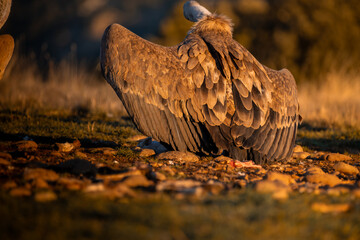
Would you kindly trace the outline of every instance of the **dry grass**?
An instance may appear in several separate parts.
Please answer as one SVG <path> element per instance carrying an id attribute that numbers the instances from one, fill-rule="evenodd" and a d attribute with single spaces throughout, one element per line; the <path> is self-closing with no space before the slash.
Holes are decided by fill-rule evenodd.
<path id="1" fill-rule="evenodd" d="M 87 69 L 84 64 L 80 64 L 75 61 L 68 60 L 64 60 L 57 64 L 51 63 L 48 72 L 45 77 L 35 62 L 35 60 L 30 58 L 14 57 L 4 78 L 0 83 L 0 103 L 3 107 L 11 105 L 14 108 L 28 108 L 30 107 L 50 109 L 72 110 L 79 108 L 86 109 L 92 111 L 99 111 L 111 114 L 122 113 L 125 111 L 120 101 L 111 87 L 101 76 L 99 69 L 91 70 Z"/>
<path id="2" fill-rule="evenodd" d="M 0 83 L 0 105 L 25 108 L 32 107 L 72 110 L 80 107 L 93 111 L 100 111 L 110 114 L 125 113 L 124 108 L 113 90 L 100 75 L 100 69 L 90 70 L 73 60 L 69 59 L 63 61 L 58 64 L 50 64 L 50 71 L 44 79 L 40 70 L 32 58 L 14 57 L 4 78 Z M 301 108 L 301 113 L 305 121 L 313 125 L 330 127 L 339 126 L 351 127 L 360 129 L 360 74 L 354 74 L 338 72 L 336 73 L 329 73 L 323 80 L 316 83 L 303 81 L 299 87 L 299 97 Z"/>
<path id="3" fill-rule="evenodd" d="M 360 129 L 360 75 L 356 73 L 333 72 L 326 75 L 323 80 L 317 83 L 305 82 L 298 86 L 299 92 L 299 98 L 301 109 L 301 113 L 305 121 L 315 125 L 331 127 L 348 127 Z"/>

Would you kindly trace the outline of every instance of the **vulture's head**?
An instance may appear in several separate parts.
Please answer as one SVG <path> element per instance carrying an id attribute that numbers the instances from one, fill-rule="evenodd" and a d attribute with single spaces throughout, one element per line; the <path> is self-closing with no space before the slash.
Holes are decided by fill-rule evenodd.
<path id="1" fill-rule="evenodd" d="M 195 1 L 189 1 L 184 4 L 183 8 L 183 12 L 186 19 L 195 23 L 190 32 L 194 32 L 198 33 L 205 32 L 211 30 L 215 30 L 216 32 L 220 32 L 224 34 L 229 34 L 232 36 L 233 27 L 232 29 L 233 24 L 230 19 L 223 15 L 213 14 L 208 10 Z"/>

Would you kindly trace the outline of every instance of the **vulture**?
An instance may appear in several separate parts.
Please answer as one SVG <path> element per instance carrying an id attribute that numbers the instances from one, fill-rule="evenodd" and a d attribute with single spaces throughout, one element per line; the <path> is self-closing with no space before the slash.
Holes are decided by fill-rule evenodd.
<path id="1" fill-rule="evenodd" d="M 100 56 L 102 74 L 117 94 L 139 131 L 162 143 L 168 148 L 179 151 L 189 151 L 202 155 L 225 155 L 241 161 L 253 160 L 256 164 L 262 164 L 267 162 L 284 160 L 291 156 L 295 143 L 295 139 L 300 118 L 296 82 L 289 70 L 285 69 L 277 71 L 264 66 L 252 56 L 250 52 L 232 38 L 232 21 L 225 16 L 212 13 L 195 1 L 187 1 L 183 7 L 185 19 L 195 22 L 183 41 L 176 46 L 166 47 L 155 44 L 140 37 L 118 24 L 111 24 L 105 31 L 102 38 Z"/>

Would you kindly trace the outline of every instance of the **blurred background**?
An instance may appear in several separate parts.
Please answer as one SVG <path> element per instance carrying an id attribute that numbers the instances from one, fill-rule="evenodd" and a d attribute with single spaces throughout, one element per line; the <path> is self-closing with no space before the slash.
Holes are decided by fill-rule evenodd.
<path id="1" fill-rule="evenodd" d="M 47 108 L 57 108 L 72 109 L 80 107 L 108 113 L 124 112 L 120 102 L 100 74 L 99 61 L 99 50 L 102 33 L 109 24 L 116 22 L 121 24 L 145 39 L 167 46 L 178 44 L 183 40 L 192 24 L 183 17 L 182 6 L 185 1 L 155 0 L 75 0 L 71 1 L 51 0 L 14 0 L 10 17 L 0 33 L 10 33 L 16 41 L 15 52 L 4 78 L 0 83 L 0 103 L 2 107 L 11 105 L 24 108 L 31 106 Z M 344 125 L 360 127 L 360 76 L 359 72 L 360 52 L 360 6 L 357 0 L 219 0 L 198 1 L 212 12 L 224 14 L 231 18 L 234 24 L 234 38 L 243 45 L 262 63 L 272 68 L 279 69 L 286 67 L 292 72 L 298 83 L 302 114 L 305 120 L 327 125 Z"/>

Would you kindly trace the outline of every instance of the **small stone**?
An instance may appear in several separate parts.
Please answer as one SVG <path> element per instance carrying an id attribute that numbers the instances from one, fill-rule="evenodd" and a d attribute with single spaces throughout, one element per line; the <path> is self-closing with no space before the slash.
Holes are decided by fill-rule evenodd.
<path id="1" fill-rule="evenodd" d="M 7 166 L 11 164 L 10 161 L 7 160 L 3 158 L 0 158 L 0 165 L 2 165 Z"/>
<path id="2" fill-rule="evenodd" d="M 34 199 L 38 202 L 48 202 L 53 201 L 57 199 L 57 195 L 53 192 L 51 191 L 47 191 L 45 192 L 40 192 L 36 193 Z"/>
<path id="3" fill-rule="evenodd" d="M 294 153 L 299 152 L 304 152 L 303 148 L 301 147 L 303 146 L 297 145 L 296 144 L 293 150 Z"/>
<path id="4" fill-rule="evenodd" d="M 284 200 L 288 199 L 289 195 L 288 191 L 284 190 L 280 191 L 278 191 L 273 193 L 272 195 L 272 199 L 273 198 L 277 200 Z"/>
<path id="5" fill-rule="evenodd" d="M 110 148 L 103 148 L 103 149 L 102 153 L 107 156 L 113 156 L 117 154 L 117 150 Z"/>
<path id="6" fill-rule="evenodd" d="M 7 190 L 12 189 L 16 187 L 17 187 L 17 185 L 15 181 L 11 180 L 10 180 L 6 182 L 2 185 L 3 190 L 4 189 Z"/>
<path id="7" fill-rule="evenodd" d="M 62 154 L 58 151 L 52 151 L 51 154 L 52 156 L 57 157 L 62 157 Z"/>
<path id="8" fill-rule="evenodd" d="M 277 172 L 269 172 L 267 175 L 267 179 L 271 181 L 279 181 L 283 183 L 284 185 L 289 186 L 291 184 L 297 183 L 295 181 L 290 175 L 284 174 Z"/>
<path id="9" fill-rule="evenodd" d="M 332 196 L 338 196 L 346 194 L 350 192 L 350 189 L 345 187 L 333 187 L 335 188 L 330 188 L 327 190 L 327 194 L 331 195 Z"/>
<path id="10" fill-rule="evenodd" d="M 127 139 L 128 142 L 135 142 L 143 140 L 148 138 L 147 136 L 143 135 L 136 135 L 134 136 L 133 136 Z"/>
<path id="11" fill-rule="evenodd" d="M 311 207 L 314 212 L 315 211 L 323 213 L 337 213 L 346 212 L 350 210 L 350 204 L 346 203 L 340 204 L 330 204 L 318 202 L 311 204 Z"/>
<path id="12" fill-rule="evenodd" d="M 56 145 L 58 149 L 59 153 L 60 152 L 68 153 L 75 149 L 75 146 L 71 143 L 66 142 L 64 143 L 56 143 Z"/>
<path id="13" fill-rule="evenodd" d="M 307 169 L 307 174 L 325 174 L 323 170 L 321 168 L 317 167 L 311 167 Z"/>
<path id="14" fill-rule="evenodd" d="M 286 190 L 286 191 L 290 191 L 290 188 L 286 185 L 279 181 L 276 181 L 265 180 L 257 182 L 255 189 L 257 192 L 262 193 L 272 193 L 281 191 Z"/>
<path id="15" fill-rule="evenodd" d="M 25 141 L 22 141 L 16 142 L 16 145 L 18 149 L 18 151 L 24 151 L 28 152 L 35 151 L 37 150 L 38 146 L 36 142 L 32 141 L 28 140 L 30 141 L 23 140 Z"/>
<path id="16" fill-rule="evenodd" d="M 356 189 L 352 191 L 352 194 L 355 198 L 360 199 L 360 189 Z"/>
<path id="17" fill-rule="evenodd" d="M 343 154 L 335 153 L 330 153 L 326 155 L 324 155 L 324 160 L 331 161 L 348 161 L 353 159 L 349 156 Z"/>
<path id="18" fill-rule="evenodd" d="M 153 182 L 149 180 L 143 175 L 132 175 L 134 176 L 129 176 L 125 178 L 122 182 L 124 184 L 129 187 L 148 187 L 153 185 Z"/>
<path id="19" fill-rule="evenodd" d="M 199 157 L 196 155 L 192 153 L 188 152 L 173 151 L 170 151 L 159 154 L 156 158 L 159 160 L 168 160 L 180 162 L 184 161 L 185 162 L 197 162 L 199 161 Z"/>
<path id="20" fill-rule="evenodd" d="M 216 182 L 212 180 L 209 181 L 209 182 L 204 185 L 204 189 L 214 195 L 217 195 L 221 193 L 225 188 L 224 184 L 220 182 Z"/>
<path id="21" fill-rule="evenodd" d="M 163 174 L 159 172 L 151 172 L 150 175 L 151 178 L 157 181 L 162 181 L 166 180 L 166 176 Z"/>
<path id="22" fill-rule="evenodd" d="M 44 180 L 40 178 L 36 178 L 33 182 L 34 183 L 32 183 L 35 188 L 40 189 L 48 189 L 50 188 L 47 182 Z"/>
<path id="23" fill-rule="evenodd" d="M 41 168 L 25 168 L 24 175 L 25 180 L 34 180 L 39 178 L 44 180 L 47 181 L 55 181 L 59 179 L 59 175 L 54 171 Z"/>
<path id="24" fill-rule="evenodd" d="M 70 178 L 62 177 L 57 182 L 57 184 L 64 186 L 66 189 L 71 190 L 73 191 L 82 189 L 85 184 L 86 186 L 86 181 L 82 181 L 78 179 L 74 178 Z"/>
<path id="25" fill-rule="evenodd" d="M 163 166 L 161 167 L 161 171 L 162 171 L 166 173 L 171 176 L 174 176 L 176 173 L 175 172 L 171 167 L 167 166 Z"/>
<path id="26" fill-rule="evenodd" d="M 104 183 L 94 183 L 96 184 L 91 184 L 87 186 L 86 187 L 84 190 L 84 192 L 90 193 L 91 192 L 100 192 L 105 190 L 105 188 Z"/>
<path id="27" fill-rule="evenodd" d="M 78 158 L 86 159 L 87 157 L 87 155 L 86 154 L 82 152 L 77 150 L 76 152 L 75 150 L 75 156 Z"/>
<path id="28" fill-rule="evenodd" d="M 14 188 L 10 191 L 10 195 L 16 197 L 26 197 L 31 195 L 31 191 L 28 189 L 24 187 L 16 187 L 18 188 Z"/>
<path id="29" fill-rule="evenodd" d="M 155 151 L 156 153 L 157 154 L 162 153 L 167 151 L 166 147 L 164 146 L 160 143 L 156 141 L 153 141 L 150 137 L 138 142 L 140 143 L 136 146 L 142 149 L 151 149 Z"/>
<path id="30" fill-rule="evenodd" d="M 120 181 L 124 179 L 129 176 L 138 175 L 142 175 L 141 171 L 139 170 L 132 170 L 134 171 L 129 171 L 117 174 L 113 174 L 103 175 L 98 174 L 96 177 L 98 180 L 109 181 Z"/>
<path id="31" fill-rule="evenodd" d="M 292 155 L 293 158 L 300 159 L 306 159 L 312 154 L 305 152 L 294 152 Z"/>
<path id="32" fill-rule="evenodd" d="M 75 140 L 74 140 L 72 144 L 73 144 L 74 148 L 77 149 L 81 147 L 81 144 L 79 140 L 77 139 Z"/>
<path id="33" fill-rule="evenodd" d="M 154 150 L 152 149 L 142 149 L 139 154 L 140 157 L 148 157 L 152 156 L 156 154 Z"/>
<path id="34" fill-rule="evenodd" d="M 202 184 L 201 182 L 192 180 L 190 179 L 186 179 L 184 180 L 169 180 L 161 182 L 156 185 L 156 190 L 159 191 L 171 191 L 186 192 L 190 191 L 191 192 L 195 191 L 195 188 L 201 186 Z"/>
<path id="35" fill-rule="evenodd" d="M 232 167 L 237 168 L 255 168 L 260 169 L 262 168 L 261 165 L 258 165 L 256 164 L 252 161 L 243 161 L 235 160 L 231 160 L 231 161 L 227 163 Z"/>
<path id="36" fill-rule="evenodd" d="M 351 175 L 355 175 L 359 173 L 359 170 L 354 166 L 347 164 L 343 162 L 339 162 L 334 165 L 334 169 L 339 172 L 342 173 Z"/>
<path id="37" fill-rule="evenodd" d="M 12 158 L 12 156 L 8 153 L 4 152 L 0 152 L 0 158 L 8 160 L 11 160 Z"/>
<path id="38" fill-rule="evenodd" d="M 341 183 L 341 180 L 336 176 L 331 174 L 325 173 L 321 174 L 311 174 L 306 176 L 306 180 L 311 183 L 316 183 L 324 185 L 328 185 L 331 187 L 332 187 Z"/>

